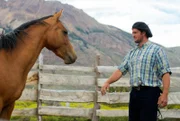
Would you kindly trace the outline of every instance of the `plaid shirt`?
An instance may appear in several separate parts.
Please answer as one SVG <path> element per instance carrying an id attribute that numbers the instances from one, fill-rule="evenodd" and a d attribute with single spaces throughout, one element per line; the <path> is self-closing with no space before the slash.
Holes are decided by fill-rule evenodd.
<path id="1" fill-rule="evenodd" d="M 171 74 L 171 72 L 168 60 L 166 55 L 163 49 L 159 46 L 148 41 L 148 42 L 145 43 L 141 48 L 137 47 L 129 52 L 125 57 L 122 63 L 118 68 L 122 73 L 124 76 L 128 71 L 130 74 L 130 85 L 133 86 L 140 86 L 138 85 L 147 86 L 153 86 L 151 87 L 161 86 L 162 82 L 162 78 L 163 74 L 167 73 L 167 72 Z"/>

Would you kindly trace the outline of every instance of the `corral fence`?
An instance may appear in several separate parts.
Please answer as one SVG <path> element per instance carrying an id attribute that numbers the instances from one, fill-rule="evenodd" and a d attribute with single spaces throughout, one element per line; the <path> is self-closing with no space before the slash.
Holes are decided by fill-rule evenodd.
<path id="1" fill-rule="evenodd" d="M 103 96 L 101 94 L 99 90 L 100 88 L 107 79 L 105 75 L 109 75 L 118 68 L 115 66 L 100 66 L 100 56 L 97 56 L 96 63 L 94 67 L 72 66 L 43 65 L 43 62 L 41 58 L 39 62 L 34 65 L 32 69 L 29 73 L 28 78 L 35 78 L 33 74 L 38 74 L 37 82 L 31 81 L 27 82 L 26 86 L 20 99 L 18 100 L 27 101 L 33 101 L 37 102 L 37 108 L 31 109 L 15 109 L 13 112 L 13 116 L 38 116 L 38 121 L 42 121 L 42 116 L 62 116 L 81 117 L 85 117 L 93 121 L 98 121 L 100 117 L 115 117 L 128 116 L 128 110 L 105 110 L 100 108 L 101 103 L 113 104 L 122 103 L 128 104 L 129 100 L 129 92 L 110 92 Z M 180 104 L 180 91 L 179 76 L 177 76 L 180 72 L 180 67 L 172 68 L 173 75 L 175 73 L 176 76 L 171 75 L 171 83 L 169 97 L 169 104 Z M 176 109 L 161 109 L 161 111 L 163 118 L 180 118 L 180 110 Z M 129 88 L 129 78 L 124 77 L 109 86 L 114 87 Z M 74 108 L 67 105 L 72 102 L 87 103 L 94 103 L 94 106 L 91 108 L 86 108 L 76 107 Z M 55 105 L 42 105 L 43 102 L 50 102 L 48 101 L 59 102 L 65 102 L 67 106 Z"/>

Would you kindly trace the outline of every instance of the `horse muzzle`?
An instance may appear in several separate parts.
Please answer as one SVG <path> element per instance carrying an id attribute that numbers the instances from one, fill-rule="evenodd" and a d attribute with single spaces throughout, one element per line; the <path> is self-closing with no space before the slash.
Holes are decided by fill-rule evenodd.
<path id="1" fill-rule="evenodd" d="M 67 55 L 64 59 L 64 63 L 67 64 L 71 64 L 75 62 L 77 58 L 76 54 L 72 54 L 74 55 L 71 54 Z"/>

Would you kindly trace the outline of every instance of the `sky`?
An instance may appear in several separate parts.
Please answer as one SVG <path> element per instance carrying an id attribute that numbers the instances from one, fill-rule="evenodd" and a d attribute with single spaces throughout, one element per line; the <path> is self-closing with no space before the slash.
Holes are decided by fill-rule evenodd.
<path id="1" fill-rule="evenodd" d="M 111 25 L 121 29 L 129 33 L 133 32 L 132 31 L 131 28 L 134 23 L 138 21 L 142 21 L 146 23 L 150 28 L 152 32 L 153 36 L 153 37 L 148 40 L 150 40 L 166 47 L 173 47 L 180 46 L 180 39 L 178 35 L 180 35 L 180 0 L 58 0 L 62 3 L 71 5 L 79 9 L 81 9 L 90 16 L 94 18 L 100 23 L 108 25 Z"/>

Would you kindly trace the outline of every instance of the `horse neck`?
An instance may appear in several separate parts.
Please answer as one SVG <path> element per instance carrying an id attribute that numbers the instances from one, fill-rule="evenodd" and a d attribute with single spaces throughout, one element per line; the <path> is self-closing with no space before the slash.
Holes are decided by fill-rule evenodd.
<path id="1" fill-rule="evenodd" d="M 44 37 L 45 33 L 45 29 L 41 29 L 40 32 L 32 29 L 31 31 L 30 29 L 26 31 L 28 31 L 28 35 L 23 37 L 22 36 L 22 40 L 19 40 L 17 46 L 13 52 L 12 50 L 11 58 L 14 62 L 14 65 L 19 66 L 16 68 L 21 68 L 21 70 L 20 71 L 24 74 L 22 75 L 27 75 L 30 70 L 34 64 L 38 57 L 40 53 L 44 46 L 45 41 Z"/>

